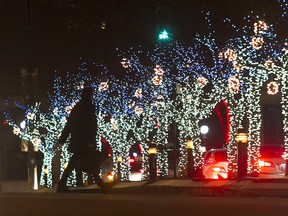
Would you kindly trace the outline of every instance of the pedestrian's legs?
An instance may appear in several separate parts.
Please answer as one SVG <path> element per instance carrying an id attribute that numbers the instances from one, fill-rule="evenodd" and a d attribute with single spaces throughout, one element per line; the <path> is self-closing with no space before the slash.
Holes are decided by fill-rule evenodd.
<path id="1" fill-rule="evenodd" d="M 67 168 L 65 169 L 59 182 L 58 188 L 59 187 L 66 187 L 67 182 L 67 178 L 71 175 L 72 172 L 75 167 L 77 160 L 77 155 L 75 154 L 73 154 L 69 161 Z"/>
<path id="2" fill-rule="evenodd" d="M 105 185 L 105 184 L 101 177 L 99 176 L 100 170 L 98 169 L 96 170 L 92 173 L 94 180 L 99 187 L 103 189 L 103 188 Z"/>
<path id="3" fill-rule="evenodd" d="M 76 171 L 76 185 L 79 186 L 83 186 L 83 175 L 81 170 L 77 168 L 75 169 Z"/>

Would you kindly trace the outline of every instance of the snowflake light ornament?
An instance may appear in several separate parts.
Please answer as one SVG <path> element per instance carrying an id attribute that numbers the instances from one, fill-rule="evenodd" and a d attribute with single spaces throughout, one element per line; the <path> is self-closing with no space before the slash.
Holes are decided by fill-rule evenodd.
<path id="1" fill-rule="evenodd" d="M 208 81 L 205 77 L 199 77 L 198 76 L 197 81 L 198 86 L 202 88 L 207 85 Z"/>
<path id="2" fill-rule="evenodd" d="M 156 106 L 164 106 L 165 104 L 163 95 L 158 95 L 156 101 Z"/>
<path id="3" fill-rule="evenodd" d="M 227 60 L 228 58 L 228 61 L 232 62 L 236 60 L 237 56 L 236 52 L 235 52 L 231 49 L 229 48 L 225 51 L 224 56 Z"/>
<path id="4" fill-rule="evenodd" d="M 32 120 L 34 119 L 35 115 L 36 114 L 30 113 L 29 113 L 26 115 L 27 119 Z"/>
<path id="5" fill-rule="evenodd" d="M 273 81 L 271 81 L 271 82 L 267 84 L 267 93 L 270 95 L 276 95 L 279 91 L 279 86 L 277 82 Z"/>
<path id="6" fill-rule="evenodd" d="M 108 82 L 108 81 L 104 82 L 101 82 L 99 87 L 99 91 L 104 91 L 108 90 L 109 87 Z"/>
<path id="7" fill-rule="evenodd" d="M 127 68 L 131 66 L 130 61 L 126 58 L 122 58 L 122 59 L 121 63 L 124 68 Z"/>
<path id="8" fill-rule="evenodd" d="M 117 131 L 118 130 L 117 121 L 116 123 L 115 119 L 111 118 L 111 126 L 113 131 Z"/>
<path id="9" fill-rule="evenodd" d="M 224 58 L 224 56 L 223 52 L 219 52 L 218 57 L 220 58 Z"/>
<path id="10" fill-rule="evenodd" d="M 17 137 L 20 133 L 20 128 L 16 127 L 14 127 L 13 130 L 13 134 L 17 135 Z"/>
<path id="11" fill-rule="evenodd" d="M 267 60 L 264 65 L 269 68 L 274 68 L 275 65 L 273 61 L 271 60 Z"/>
<path id="12" fill-rule="evenodd" d="M 162 85 L 163 83 L 163 78 L 164 77 L 160 76 L 157 75 L 153 77 L 152 80 L 153 84 L 156 86 Z"/>
<path id="13" fill-rule="evenodd" d="M 233 68 L 237 71 L 239 72 L 240 71 L 243 69 L 242 65 L 238 62 L 237 61 L 233 61 Z"/>
<path id="14" fill-rule="evenodd" d="M 58 110 L 59 112 L 58 107 L 57 107 L 53 109 L 53 113 L 54 115 L 58 115 Z"/>
<path id="15" fill-rule="evenodd" d="M 142 89 L 137 89 L 134 94 L 135 97 L 137 98 L 141 98 L 142 96 Z"/>
<path id="16" fill-rule="evenodd" d="M 129 102 L 129 108 L 133 108 L 136 104 L 134 100 L 133 100 Z"/>
<path id="17" fill-rule="evenodd" d="M 239 91 L 240 87 L 240 83 L 239 79 L 234 76 L 231 76 L 228 80 L 228 86 L 230 93 L 235 94 L 237 94 Z"/>
<path id="18" fill-rule="evenodd" d="M 84 89 L 84 81 L 80 81 L 78 86 L 77 87 L 78 90 Z"/>
<path id="19" fill-rule="evenodd" d="M 137 115 L 141 115 L 143 112 L 143 108 L 142 108 L 138 106 L 136 106 L 134 110 Z"/>
<path id="20" fill-rule="evenodd" d="M 65 109 L 66 113 L 70 114 L 73 108 L 72 106 L 67 106 Z"/>
<path id="21" fill-rule="evenodd" d="M 285 52 L 284 53 L 286 56 L 288 53 L 288 42 L 285 42 L 284 44 L 284 48 L 281 50 Z"/>
<path id="22" fill-rule="evenodd" d="M 156 65 L 156 68 L 154 70 L 156 75 L 161 76 L 164 74 L 164 70 L 158 65 Z"/>
<path id="23" fill-rule="evenodd" d="M 254 23 L 254 33 L 257 34 L 263 34 L 266 30 L 267 32 L 268 28 L 267 24 L 263 21 L 259 20 L 259 21 Z"/>
<path id="24" fill-rule="evenodd" d="M 265 40 L 261 37 L 253 37 L 250 43 L 254 49 L 259 50 L 263 47 L 264 41 Z"/>

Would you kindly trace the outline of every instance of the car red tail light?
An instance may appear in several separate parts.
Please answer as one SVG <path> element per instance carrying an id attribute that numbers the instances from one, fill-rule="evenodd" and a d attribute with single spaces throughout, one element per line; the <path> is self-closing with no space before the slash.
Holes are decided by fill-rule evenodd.
<path id="1" fill-rule="evenodd" d="M 259 166 L 262 167 L 271 167 L 274 165 L 270 162 L 260 160 L 259 162 Z"/>
<path id="2" fill-rule="evenodd" d="M 221 170 L 221 168 L 219 167 L 214 167 L 211 169 L 215 172 L 220 172 Z"/>
<path id="3" fill-rule="evenodd" d="M 225 172 L 225 169 L 222 167 L 212 167 L 212 171 L 215 172 Z"/>

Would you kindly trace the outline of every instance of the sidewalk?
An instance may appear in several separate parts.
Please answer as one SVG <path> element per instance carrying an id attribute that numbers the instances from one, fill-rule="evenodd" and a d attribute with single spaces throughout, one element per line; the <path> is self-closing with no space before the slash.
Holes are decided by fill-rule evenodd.
<path id="1" fill-rule="evenodd" d="M 241 181 L 235 180 L 209 180 L 205 181 L 186 179 L 173 179 L 159 180 L 152 182 L 147 181 L 133 182 L 120 182 L 115 185 L 114 186 L 109 193 L 114 194 L 153 194 L 174 195 L 205 196 L 241 197 L 279 197 L 288 198 L 288 180 L 287 176 L 282 178 L 272 179 L 248 178 L 242 179 Z M 4 181 L 2 184 L 2 192 L 5 193 L 13 192 L 20 193 L 30 192 L 35 193 L 55 193 L 56 188 L 49 188 L 39 187 L 38 191 L 28 190 L 28 186 L 27 181 Z M 98 186 L 94 184 L 83 187 L 72 187 L 71 190 L 81 193 L 100 193 Z"/>

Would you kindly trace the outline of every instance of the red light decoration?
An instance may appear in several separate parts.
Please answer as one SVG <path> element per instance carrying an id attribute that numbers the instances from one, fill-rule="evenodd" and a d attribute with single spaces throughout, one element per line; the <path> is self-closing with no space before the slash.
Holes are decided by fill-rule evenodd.
<path id="1" fill-rule="evenodd" d="M 217 104 L 214 110 L 216 114 L 220 121 L 222 130 L 225 138 L 225 142 L 227 145 L 229 141 L 230 123 L 230 119 L 228 107 L 227 103 L 223 100 L 221 100 L 220 103 Z"/>

